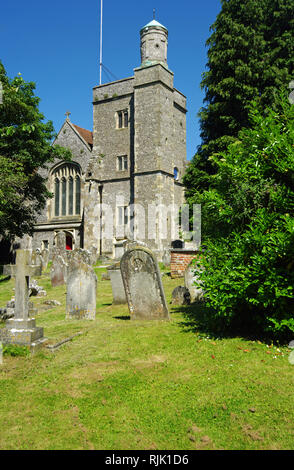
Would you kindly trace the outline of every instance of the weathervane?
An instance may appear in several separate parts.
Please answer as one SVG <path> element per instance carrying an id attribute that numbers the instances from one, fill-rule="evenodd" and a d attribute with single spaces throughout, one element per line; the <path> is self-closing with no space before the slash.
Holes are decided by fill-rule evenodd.
<path id="1" fill-rule="evenodd" d="M 155 20 L 155 7 L 153 10 L 153 20 Z"/>

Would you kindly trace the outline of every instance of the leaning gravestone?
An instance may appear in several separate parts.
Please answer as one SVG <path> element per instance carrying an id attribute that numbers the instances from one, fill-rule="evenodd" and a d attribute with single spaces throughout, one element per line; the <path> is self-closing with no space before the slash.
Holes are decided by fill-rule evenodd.
<path id="1" fill-rule="evenodd" d="M 68 253 L 67 282 L 66 307 L 66 318 L 85 319 L 95 319 L 96 311 L 96 302 L 97 280 L 96 274 L 90 264 L 90 255 L 86 250 L 78 249 Z"/>
<path id="2" fill-rule="evenodd" d="M 185 287 L 189 290 L 191 298 L 191 302 L 196 302 L 194 301 L 202 300 L 204 295 L 204 292 L 202 287 L 198 285 L 195 285 L 195 282 L 199 280 L 199 276 L 196 273 L 201 271 L 201 268 L 196 266 L 194 261 L 192 261 L 187 267 L 184 274 L 184 279 Z"/>
<path id="3" fill-rule="evenodd" d="M 138 245 L 125 252 L 120 263 L 121 272 L 126 294 L 131 319 L 159 320 L 162 319 L 169 320 L 169 315 L 157 261 L 153 253 L 147 248 Z"/>
<path id="4" fill-rule="evenodd" d="M 118 262 L 108 267 L 107 268 L 107 272 L 108 271 L 111 283 L 112 288 L 113 300 L 113 304 L 126 304 L 127 302 L 124 285 L 123 282 L 120 267 L 120 262 Z"/>
<path id="5" fill-rule="evenodd" d="M 14 317 L 6 321 L 5 327 L 0 330 L 0 341 L 6 344 L 18 344 L 27 346 L 34 349 L 42 345 L 42 343 L 47 340 L 43 336 L 43 328 L 35 326 L 35 319 L 29 317 L 29 277 L 32 275 L 41 275 L 41 270 L 40 266 L 35 266 L 31 265 L 31 250 L 27 249 L 20 249 L 16 251 L 16 265 L 8 265 L 4 267 L 5 274 L 9 274 L 15 277 L 15 302 Z"/>

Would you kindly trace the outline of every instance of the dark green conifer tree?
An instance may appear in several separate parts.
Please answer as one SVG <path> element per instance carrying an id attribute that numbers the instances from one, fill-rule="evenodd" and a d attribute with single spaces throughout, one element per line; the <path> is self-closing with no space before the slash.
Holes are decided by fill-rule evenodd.
<path id="1" fill-rule="evenodd" d="M 186 191 L 186 196 L 189 203 L 197 202 L 198 192 L 209 188 L 213 183 L 211 176 L 218 170 L 210 157 L 226 149 L 230 143 L 236 139 L 241 128 L 249 126 L 248 104 L 254 98 L 261 110 L 269 106 L 274 108 L 280 87 L 286 88 L 294 76 L 294 0 L 222 0 L 222 9 L 211 28 L 212 33 L 207 42 L 208 50 L 208 56 L 207 71 L 203 73 L 201 86 L 205 91 L 204 105 L 199 112 L 202 143 L 187 170 L 184 180 Z"/>

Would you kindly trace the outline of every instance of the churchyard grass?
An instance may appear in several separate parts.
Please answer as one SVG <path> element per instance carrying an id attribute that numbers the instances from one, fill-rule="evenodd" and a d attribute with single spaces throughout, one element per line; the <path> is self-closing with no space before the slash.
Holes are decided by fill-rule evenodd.
<path id="1" fill-rule="evenodd" d="M 31 298 L 38 309 L 37 324 L 44 328 L 44 335 L 52 345 L 81 332 L 55 350 L 43 349 L 30 356 L 12 356 L 5 353 L 0 370 L 0 449 L 104 449 L 111 450 L 154 449 L 176 450 L 251 449 L 294 449 L 294 411 L 293 407 L 294 367 L 288 360 L 290 348 L 239 338 L 214 338 L 203 332 L 197 332 L 187 320 L 184 310 L 191 307 L 177 307 L 170 304 L 172 290 L 183 283 L 183 279 L 171 279 L 166 273 L 162 278 L 172 321 L 130 321 L 127 305 L 112 305 L 111 281 L 100 280 L 105 268 L 96 267 L 98 282 L 96 320 L 65 320 L 66 287 L 62 285 L 51 289 L 49 270 L 36 280 L 47 292 L 47 297 Z M 14 280 L 0 281 L 0 308 L 11 298 Z M 61 306 L 54 307 L 43 304 L 48 298 L 61 301 Z"/>

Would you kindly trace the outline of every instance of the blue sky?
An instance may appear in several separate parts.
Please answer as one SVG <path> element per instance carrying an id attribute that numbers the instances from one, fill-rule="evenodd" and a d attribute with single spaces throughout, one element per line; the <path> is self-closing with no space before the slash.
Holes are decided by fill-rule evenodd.
<path id="1" fill-rule="evenodd" d="M 56 131 L 60 129 L 68 109 L 71 113 L 71 121 L 80 126 L 92 130 L 92 88 L 99 84 L 100 0 L 52 0 L 48 2 L 33 0 L 22 1 L 16 0 L 1 4 L 0 29 L 1 59 L 10 78 L 20 72 L 26 81 L 34 81 L 36 85 L 36 95 L 41 98 L 40 109 L 45 116 L 45 120 L 52 120 Z M 220 0 L 184 0 L 177 2 L 170 0 L 103 0 L 103 62 L 115 77 L 119 79 L 132 76 L 134 68 L 140 65 L 140 29 L 153 18 L 153 7 L 156 11 L 156 19 L 169 30 L 168 49 L 168 66 L 174 73 L 174 86 L 187 97 L 187 158 L 191 159 L 200 143 L 199 131 L 198 112 L 203 103 L 204 94 L 200 88 L 201 74 L 206 70 L 207 54 L 206 41 L 210 35 L 209 29 L 221 8 Z M 110 77 L 103 73 L 102 83 L 108 82 Z"/>

